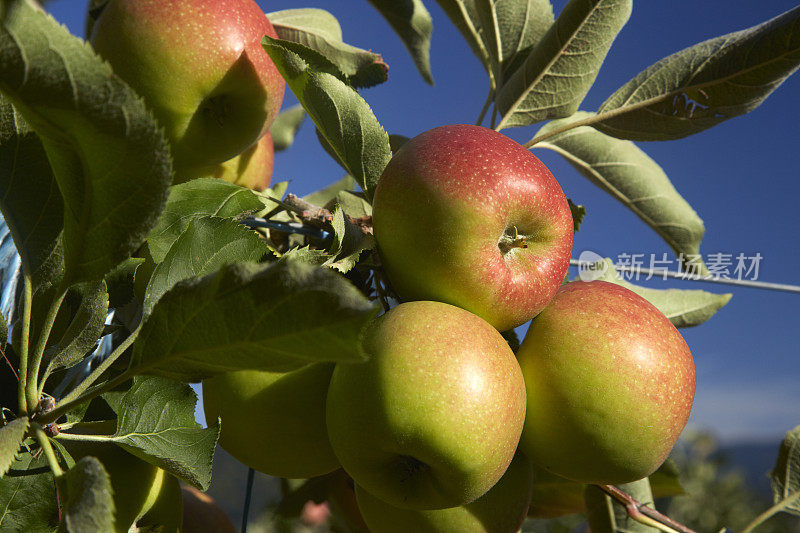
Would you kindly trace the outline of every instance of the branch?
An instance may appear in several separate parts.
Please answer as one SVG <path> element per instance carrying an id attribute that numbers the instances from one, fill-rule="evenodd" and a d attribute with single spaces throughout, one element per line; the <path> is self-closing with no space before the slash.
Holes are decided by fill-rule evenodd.
<path id="1" fill-rule="evenodd" d="M 658 528 L 666 531 L 676 531 L 682 533 L 696 533 L 695 531 L 677 522 L 649 506 L 638 501 L 628 494 L 613 485 L 597 485 L 598 488 L 610 496 L 619 503 L 625 506 L 629 516 L 634 520 L 656 527 L 651 521 L 653 521 L 670 529 Z"/>

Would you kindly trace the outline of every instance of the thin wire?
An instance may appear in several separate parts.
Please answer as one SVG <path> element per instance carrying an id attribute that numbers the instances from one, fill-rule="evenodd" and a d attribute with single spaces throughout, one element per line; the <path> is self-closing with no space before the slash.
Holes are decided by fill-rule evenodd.
<path id="1" fill-rule="evenodd" d="M 706 282 L 739 286 L 794 293 L 800 294 L 800 286 L 786 284 L 766 282 L 750 280 L 743 280 L 710 276 L 700 276 L 682 272 L 671 271 L 664 269 L 653 269 L 624 265 L 613 265 L 618 272 L 629 272 L 637 274 L 646 274 L 652 276 L 658 276 L 690 281 Z M 580 268 L 588 268 L 596 265 L 596 263 L 570 259 L 570 266 L 576 266 Z"/>

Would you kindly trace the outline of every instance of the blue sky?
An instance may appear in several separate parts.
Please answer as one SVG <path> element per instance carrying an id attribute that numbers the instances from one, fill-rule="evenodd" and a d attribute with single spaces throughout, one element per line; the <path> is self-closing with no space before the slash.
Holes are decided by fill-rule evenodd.
<path id="1" fill-rule="evenodd" d="M 641 147 L 662 166 L 678 190 L 706 222 L 706 235 L 700 250 L 704 253 L 761 254 L 759 280 L 799 284 L 800 247 L 796 204 L 800 194 L 800 169 L 796 156 L 800 145 L 800 76 L 794 74 L 754 112 L 680 141 L 640 143 Z M 682 332 L 694 354 L 699 382 L 690 426 L 711 429 L 726 441 L 777 439 L 800 422 L 800 336 L 797 320 L 800 306 L 800 295 L 700 283 L 652 280 L 641 284 L 657 288 L 698 288 L 735 294 L 728 306 L 706 324 Z M 388 83 L 361 92 L 388 132 L 412 136 L 438 125 L 475 122 L 489 85 L 481 65 L 433 0 L 424 1 L 435 21 L 431 57 L 435 88 L 424 83 L 403 47 L 386 22 L 363 0 L 312 0 L 302 4 L 287 0 L 259 2 L 266 12 L 303 6 L 330 10 L 340 21 L 346 42 L 381 54 L 390 67 Z M 635 2 L 632 18 L 619 35 L 582 109 L 595 110 L 613 91 L 659 58 L 709 38 L 749 27 L 797 6 L 794 0 L 742 0 L 734 5 L 728 0 L 672 0 L 668 2 Z M 567 196 L 587 207 L 588 214 L 575 240 L 574 257 L 588 249 L 613 258 L 622 253 L 672 254 L 666 244 L 631 212 L 583 178 L 558 155 L 542 149 L 534 150 L 559 180 Z M 293 148 L 277 156 L 273 181 L 291 180 L 290 191 L 299 194 L 311 192 L 341 177 L 343 171 L 320 149 L 310 123 L 304 124 Z M 83 35 L 85 0 L 52 0 L 47 8 L 76 35 Z M 528 141 L 539 126 L 503 131 L 520 142 Z M 297 103 L 288 90 L 285 105 Z M 566 2 L 554 0 L 556 14 Z"/>

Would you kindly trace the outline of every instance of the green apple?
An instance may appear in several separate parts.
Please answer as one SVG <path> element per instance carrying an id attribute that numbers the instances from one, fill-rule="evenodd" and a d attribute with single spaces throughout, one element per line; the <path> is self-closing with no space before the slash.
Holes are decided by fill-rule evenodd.
<path id="1" fill-rule="evenodd" d="M 524 381 L 513 353 L 504 339 L 491 325 L 472 313 L 444 303 L 420 301 L 401 304 L 375 320 L 364 333 L 364 348 L 370 359 L 362 364 L 338 364 L 333 373 L 328 393 L 327 410 L 328 433 L 333 450 L 347 473 L 363 488 L 382 500 L 399 507 L 430 509 L 454 507 L 467 503 L 486 493 L 501 477 L 513 458 L 524 422 L 525 404 Z"/>
<path id="2" fill-rule="evenodd" d="M 176 174 L 174 184 L 198 178 L 211 178 L 222 179 L 247 188 L 261 191 L 269 187 L 273 171 L 274 157 L 274 148 L 271 134 L 267 133 L 255 144 L 234 158 L 217 165 L 190 170 Z"/>
<path id="3" fill-rule="evenodd" d="M 163 127 L 171 143 L 176 171 L 218 164 L 234 157 L 251 146 L 267 132 L 281 105 L 285 84 L 276 67 L 260 44 L 264 35 L 276 37 L 275 29 L 254 0 L 110 0 L 92 27 L 91 43 L 96 51 L 109 62 L 116 73 L 143 97 Z"/>
<path id="4" fill-rule="evenodd" d="M 570 258 L 574 230 L 570 207 L 558 183 L 546 167 L 525 148 L 502 134 L 482 127 L 466 125 L 449 125 L 435 128 L 419 135 L 402 146 L 383 172 L 374 194 L 373 225 L 383 265 L 393 288 L 402 300 L 435 300 L 458 306 L 477 314 L 503 332 L 528 321 L 546 306 L 564 279 Z"/>
<path id="5" fill-rule="evenodd" d="M 186 486 L 181 487 L 183 507 L 183 517 L 180 533 L 203 533 L 207 532 L 224 533 L 235 533 L 236 529 L 225 511 L 209 496 L 193 487 Z"/>
<path id="6" fill-rule="evenodd" d="M 664 462 L 688 420 L 695 390 L 695 370 L 692 355 L 682 336 L 666 317 L 649 302 L 626 288 L 603 281 L 571 282 L 561 288 L 549 305 L 533 322 L 517 354 L 525 378 L 528 407 L 520 448 L 539 466 L 557 475 L 589 484 L 619 484 L 641 479 L 651 474 Z"/>
<path id="7" fill-rule="evenodd" d="M 359 508 L 366 523 L 372 533 L 403 533 L 408 532 L 425 533 L 515 533 L 519 530 L 526 516 L 531 499 L 532 473 L 531 464 L 523 454 L 517 454 L 506 472 L 496 485 L 480 498 L 462 506 L 447 509 L 427 510 L 419 510 L 399 508 L 386 503 L 373 496 L 356 484 L 355 490 Z"/>
<path id="8" fill-rule="evenodd" d="M 86 456 L 94 456 L 101 462 L 110 476 L 115 507 L 115 532 L 126 533 L 132 527 L 159 527 L 164 533 L 177 531 L 181 521 L 182 511 L 180 488 L 178 480 L 163 470 L 130 454 L 115 444 L 73 441 L 63 441 L 66 448 L 76 460 Z"/>
<path id="9" fill-rule="evenodd" d="M 321 475 L 340 467 L 328 440 L 325 418 L 325 401 L 334 365 L 319 363 L 288 372 L 236 371 L 220 375 L 203 381 L 203 402 L 206 419 L 211 421 L 222 418 L 220 445 L 239 461 L 263 473 L 284 478 L 306 478 Z"/>

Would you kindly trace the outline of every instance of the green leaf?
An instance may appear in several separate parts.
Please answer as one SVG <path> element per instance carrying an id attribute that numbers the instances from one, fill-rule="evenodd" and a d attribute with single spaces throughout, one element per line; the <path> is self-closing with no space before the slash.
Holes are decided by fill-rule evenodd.
<path id="1" fill-rule="evenodd" d="M 433 84 L 433 79 L 430 67 L 430 50 L 431 36 L 433 27 L 431 17 L 421 0 L 368 0 L 384 17 L 401 39 L 411 55 L 420 74 L 427 83 Z"/>
<path id="2" fill-rule="evenodd" d="M 658 529 L 641 523 L 628 516 L 626 508 L 593 484 L 586 487 L 585 496 L 589 526 L 593 533 L 658 533 Z M 655 508 L 648 478 L 617 486 L 621 490 L 630 495 L 639 502 Z"/>
<path id="3" fill-rule="evenodd" d="M 615 139 L 585 125 L 555 135 L 537 143 L 534 147 L 548 148 L 560 154 L 585 177 L 618 200 L 658 233 L 679 256 L 697 256 L 705 230 L 702 220 L 674 187 L 660 166 L 632 142 Z M 593 115 L 581 112 L 568 119 L 553 121 L 547 124 L 538 132 L 537 136 L 554 131 L 569 123 Z"/>
<path id="4" fill-rule="evenodd" d="M 0 348 L 4 349 L 8 341 L 8 326 L 6 318 L 0 312 Z"/>
<path id="5" fill-rule="evenodd" d="M 607 117 L 593 125 L 607 134 L 620 138 L 647 141 L 679 139 L 707 129 L 726 120 L 746 113 L 756 108 L 790 75 L 800 66 L 800 6 L 756 26 L 705 41 L 664 58 L 643 71 L 609 97 L 598 109 L 599 118 Z"/>
<path id="6" fill-rule="evenodd" d="M 550 0 L 479 0 L 476 4 L 483 21 L 482 26 L 488 30 L 485 40 L 487 45 L 491 61 L 495 70 L 495 76 L 501 88 L 504 83 L 525 60 L 534 47 L 546 33 L 554 22 L 553 10 Z"/>
<path id="7" fill-rule="evenodd" d="M 344 43 L 341 28 L 336 18 L 325 10 L 313 8 L 301 8 L 273 12 L 267 14 L 280 39 L 299 43 L 320 53 L 337 66 L 342 73 L 346 75 L 349 83 L 355 87 L 370 87 L 385 82 L 388 78 L 388 67 L 383 61 L 380 55 L 357 48 Z"/>
<path id="8" fill-rule="evenodd" d="M 587 212 L 585 206 L 576 204 L 568 198 L 568 204 L 572 215 L 574 231 L 577 232 L 585 217 Z"/>
<path id="9" fill-rule="evenodd" d="M 136 270 L 145 262 L 145 259 L 140 257 L 130 257 L 106 274 L 104 279 L 108 289 L 109 299 L 109 307 L 113 309 L 124 306 L 133 300 L 135 296 L 134 282 Z"/>
<path id="10" fill-rule="evenodd" d="M 330 202 L 335 199 L 340 192 L 345 191 L 351 191 L 355 189 L 357 185 L 357 183 L 353 177 L 349 175 L 345 175 L 343 178 L 331 184 L 326 187 L 303 197 L 304 200 L 316 206 L 324 207 Z"/>
<path id="11" fill-rule="evenodd" d="M 223 265 L 240 262 L 256 262 L 270 252 L 267 243 L 254 231 L 230 219 L 208 216 L 193 218 L 187 228 L 173 244 L 161 263 L 157 265 L 149 281 L 145 295 L 143 313 L 148 315 L 159 298 L 179 282 L 194 277 L 198 277 L 214 273 Z"/>
<path id="12" fill-rule="evenodd" d="M 380 176 L 392 156 L 388 136 L 368 105 L 357 92 L 329 72 L 316 70 L 313 58 L 316 53 L 301 46 L 265 37 L 263 44 L 289 86 L 319 130 L 348 171 L 357 181 L 370 198 Z"/>
<path id="13" fill-rule="evenodd" d="M 727 304 L 731 298 L 733 294 L 717 294 L 699 290 L 661 289 L 651 289 L 632 284 L 624 280 L 615 269 L 611 259 L 606 258 L 602 263 L 598 262 L 588 275 L 592 279 L 596 279 L 613 283 L 620 285 L 636 293 L 647 300 L 657 308 L 677 327 L 690 327 L 699 325 L 711 318 L 714 314 Z M 587 279 L 587 274 L 581 273 L 581 277 Z"/>
<path id="14" fill-rule="evenodd" d="M 306 115 L 304 110 L 301 105 L 295 105 L 281 112 L 270 127 L 270 133 L 272 137 L 275 152 L 286 150 L 293 144 L 295 136 Z"/>
<path id="15" fill-rule="evenodd" d="M 680 482 L 678 467 L 672 459 L 667 459 L 657 471 L 652 474 L 649 478 L 653 494 L 655 498 L 663 498 L 686 494 Z"/>
<path id="16" fill-rule="evenodd" d="M 0 479 L 6 474 L 14 461 L 16 455 L 21 445 L 28 428 L 29 421 L 27 417 L 22 417 L 12 420 L 4 426 L 0 427 Z"/>
<path id="17" fill-rule="evenodd" d="M 775 503 L 784 505 L 782 510 L 793 514 L 800 515 L 800 425 L 788 433 L 781 444 L 776 465 L 770 474 L 770 477 Z"/>
<path id="18" fill-rule="evenodd" d="M 20 453 L 12 463 L 9 471 L 0 480 L 0 531 L 20 531 L 34 533 L 53 532 L 58 524 L 58 511 L 54 479 L 43 453 L 36 458 L 28 451 Z"/>
<path id="19" fill-rule="evenodd" d="M 330 252 L 331 258 L 323 264 L 346 274 L 355 266 L 363 252 L 375 249 L 376 243 L 372 235 L 366 234 L 356 225 L 351 222 L 341 207 L 337 205 L 334 211 L 331 225 L 334 231 L 334 237 Z"/>
<path id="20" fill-rule="evenodd" d="M 309 246 L 304 246 L 302 247 L 296 247 L 291 249 L 282 255 L 280 259 L 282 261 L 296 261 L 310 265 L 322 267 L 331 258 L 327 251 L 322 249 L 312 248 Z"/>
<path id="21" fill-rule="evenodd" d="M 347 215 L 354 218 L 364 218 L 372 216 L 372 205 L 364 199 L 362 195 L 346 191 L 342 191 L 336 196 L 336 201 Z"/>
<path id="22" fill-rule="evenodd" d="M 34 285 L 39 286 L 61 276 L 63 272 L 63 263 L 58 245 L 59 236 L 63 228 L 63 202 L 41 140 L 4 96 L 0 95 L 0 209 L 20 255 L 24 271 L 29 272 L 34 279 Z"/>
<path id="23" fill-rule="evenodd" d="M 202 178 L 171 187 L 170 195 L 163 212 L 156 225 L 147 237 L 149 251 L 156 263 L 162 262 L 175 241 L 181 236 L 193 219 L 202 216 L 213 216 L 223 218 L 236 218 L 263 208 L 263 204 L 256 193 L 250 190 L 219 179 Z"/>
<path id="24" fill-rule="evenodd" d="M 483 26 L 486 17 L 481 17 L 479 11 L 478 0 L 437 0 L 437 2 L 468 43 L 473 52 L 483 65 L 490 77 L 490 85 L 493 90 L 496 86 L 495 73 L 486 41 L 491 31 Z"/>
<path id="25" fill-rule="evenodd" d="M 130 389 L 123 394 L 116 409 L 118 416 L 116 432 L 109 439 L 137 457 L 159 467 L 203 491 L 208 489 L 211 479 L 213 454 L 219 434 L 219 425 L 214 424 L 206 429 L 196 422 L 194 415 L 197 396 L 189 385 L 165 378 L 140 376 L 135 378 Z"/>
<path id="26" fill-rule="evenodd" d="M 101 281 L 81 283 L 71 287 L 68 298 L 80 302 L 73 305 L 76 309 L 66 329 L 58 341 L 56 351 L 48 357 L 46 352 L 47 371 L 46 375 L 50 374 L 53 370 L 69 366 L 83 359 L 86 354 L 95 347 L 98 339 L 102 334 L 108 310 L 109 298 L 105 282 Z"/>
<path id="27" fill-rule="evenodd" d="M 270 265 L 225 265 L 216 274 L 179 283 L 159 300 L 134 344 L 130 371 L 140 374 L 148 373 L 188 381 L 197 381 L 228 371 L 246 369 L 278 371 L 296 368 L 310 362 L 331 361 L 362 361 L 366 357 L 360 343 L 360 332 L 377 310 L 349 281 L 328 270 L 292 261 L 283 261 Z"/>
<path id="28" fill-rule="evenodd" d="M 163 133 L 141 99 L 113 73 L 109 65 L 96 56 L 89 45 L 68 33 L 66 29 L 30 2 L 6 2 L 0 26 L 0 88 L 41 138 L 64 200 L 64 232 L 65 282 L 97 280 L 138 248 L 153 225 L 164 203 L 171 178 L 171 157 Z"/>
<path id="29" fill-rule="evenodd" d="M 114 530 L 114 517 L 115 509 L 110 478 L 102 463 L 96 457 L 82 457 L 64 476 L 66 495 L 62 495 L 62 513 L 63 521 L 67 531 L 75 533 L 106 533 Z"/>
<path id="30" fill-rule="evenodd" d="M 498 92 L 496 106 L 503 116 L 496 129 L 530 125 L 549 118 L 561 118 L 570 116 L 576 111 L 591 87 L 609 50 L 614 39 L 629 17 L 632 9 L 632 0 L 570 0 L 548 31 L 519 67 Z"/>

